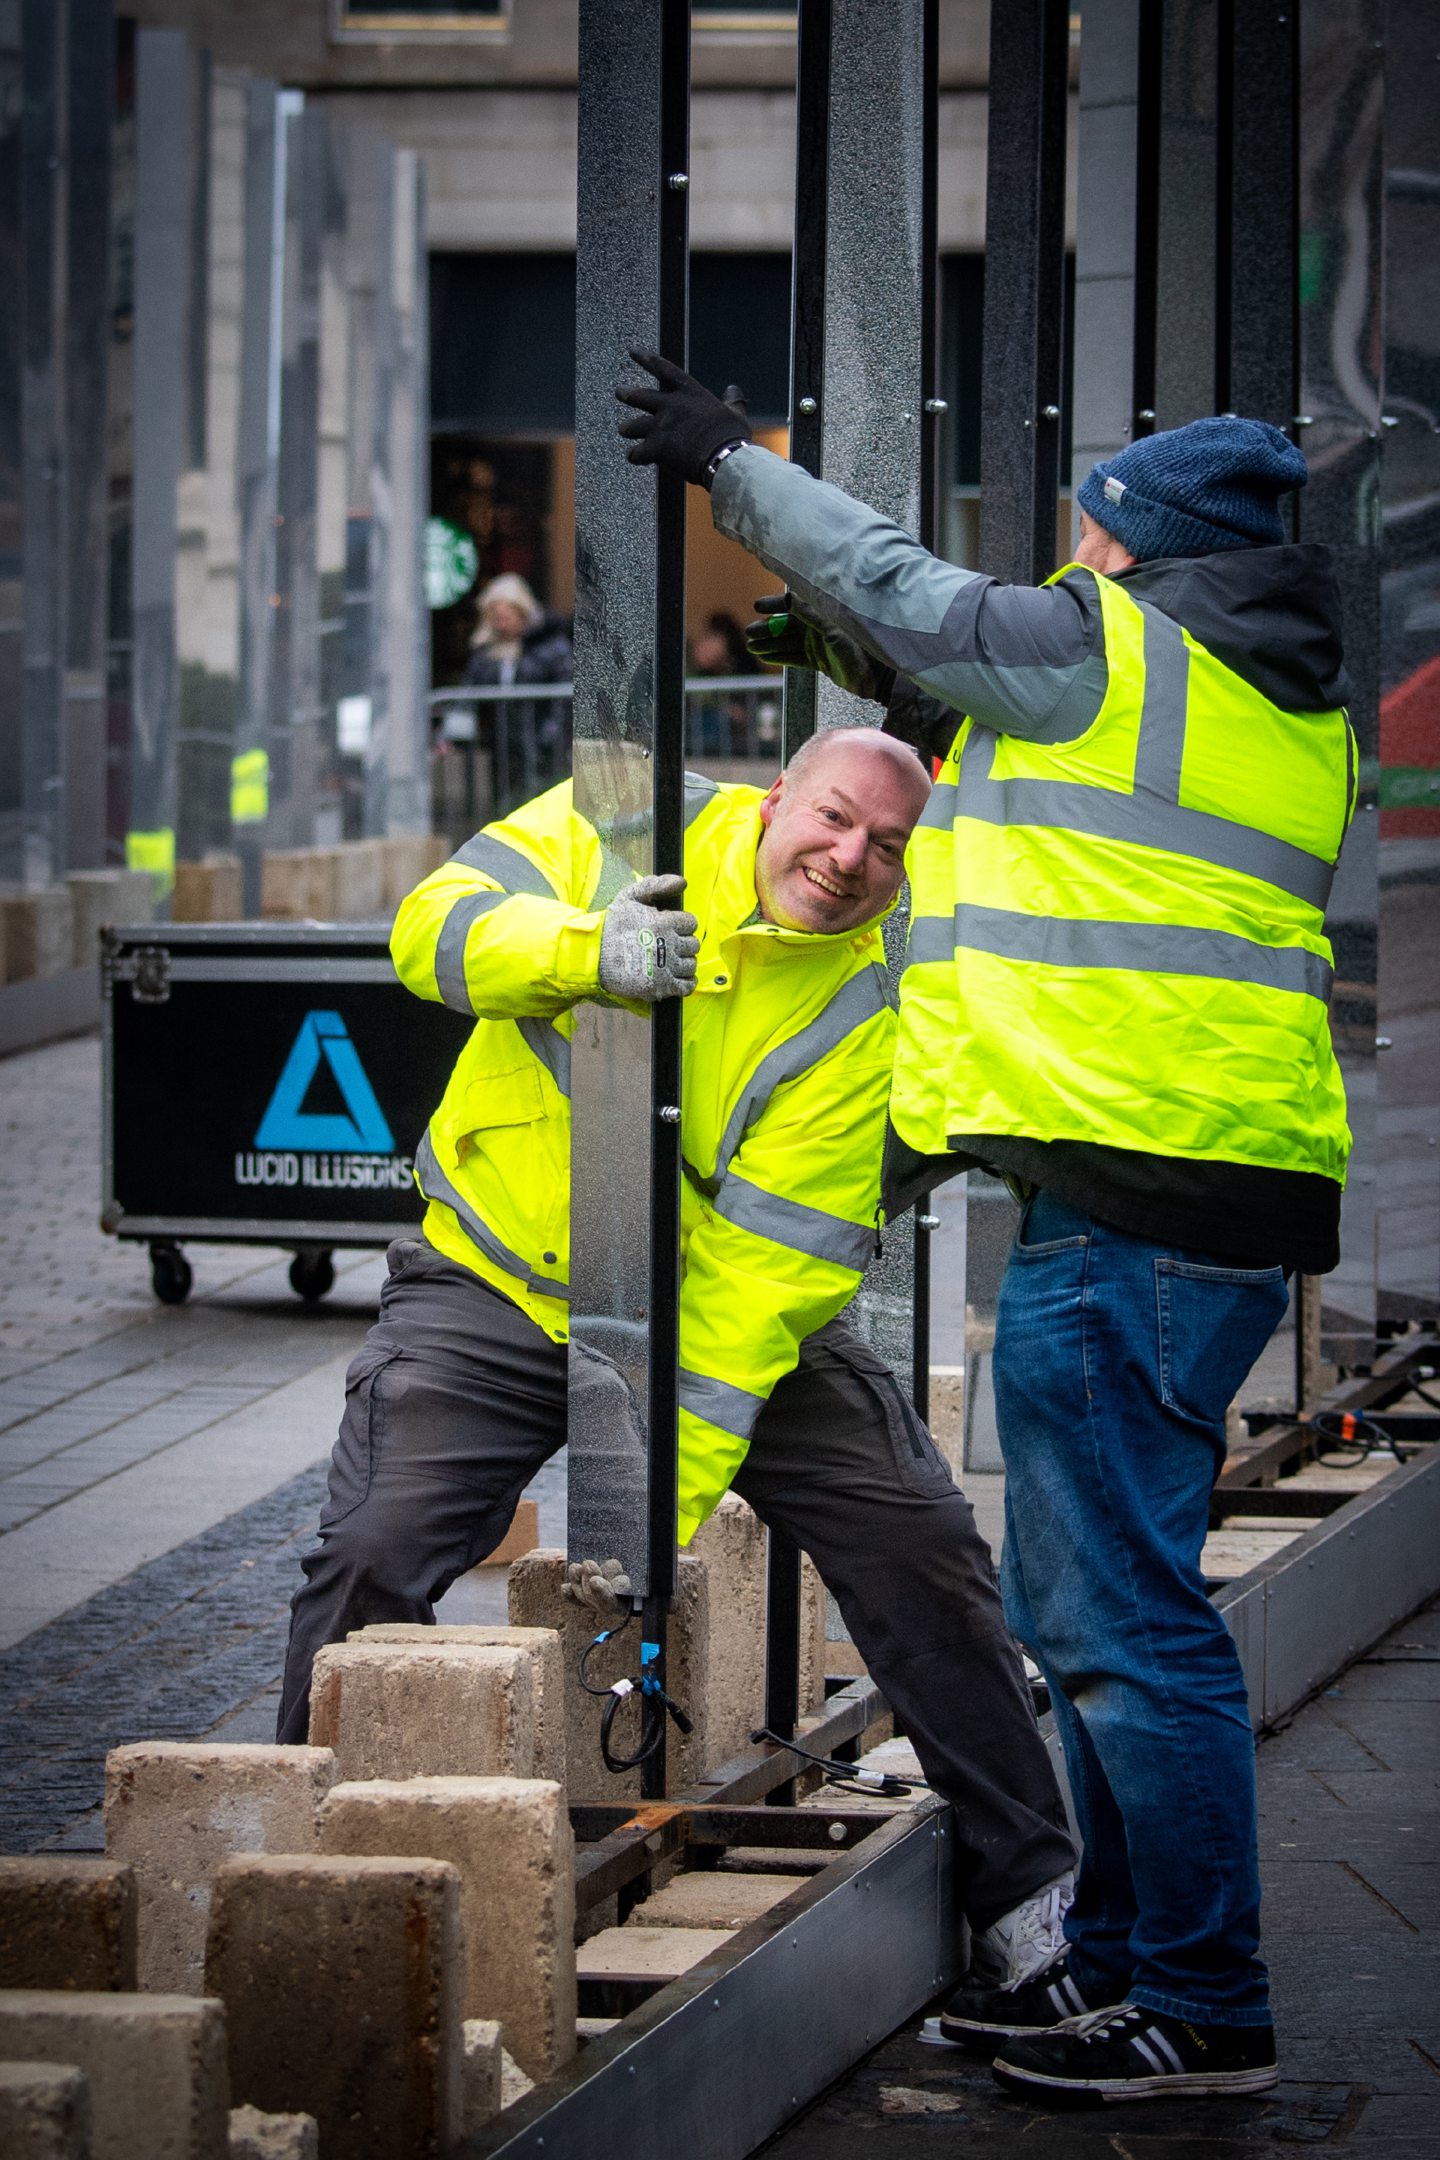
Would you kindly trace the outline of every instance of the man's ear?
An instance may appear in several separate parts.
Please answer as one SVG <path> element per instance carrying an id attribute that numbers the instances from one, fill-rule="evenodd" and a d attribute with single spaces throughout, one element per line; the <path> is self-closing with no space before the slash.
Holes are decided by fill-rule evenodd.
<path id="1" fill-rule="evenodd" d="M 768 827 L 772 820 L 783 790 L 784 778 L 783 774 L 776 779 L 768 793 L 759 806 L 759 811 L 763 824 Z"/>

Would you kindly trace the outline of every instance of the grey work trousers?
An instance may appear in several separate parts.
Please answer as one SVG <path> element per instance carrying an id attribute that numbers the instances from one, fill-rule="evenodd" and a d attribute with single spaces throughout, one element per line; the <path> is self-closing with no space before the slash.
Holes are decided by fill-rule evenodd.
<path id="1" fill-rule="evenodd" d="M 761 1414 L 734 1488 L 766 1524 L 787 1533 L 815 1562 L 869 1668 L 913 1741 L 927 1779 L 955 1808 L 967 1914 L 982 1926 L 1073 1865 L 1062 1804 L 1035 1722 L 1019 1655 L 1005 1627 L 994 1571 L 970 1507 L 885 1364 L 837 1322 L 804 1343 L 798 1368 L 779 1383 Z M 502 1541 L 526 1484 L 566 1439 L 567 1353 L 510 1301 L 424 1243 L 394 1243 L 379 1318 L 352 1364 L 317 1547 L 302 1560 L 306 1582 L 295 1596 L 278 1735 L 282 1743 L 306 1741 L 310 1670 L 318 1648 L 374 1621 L 433 1621 L 433 1600 Z"/>

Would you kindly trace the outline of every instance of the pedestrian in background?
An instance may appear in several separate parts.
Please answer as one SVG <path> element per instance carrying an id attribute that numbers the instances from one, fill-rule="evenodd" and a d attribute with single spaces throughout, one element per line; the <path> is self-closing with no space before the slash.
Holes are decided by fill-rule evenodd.
<path id="1" fill-rule="evenodd" d="M 526 580 L 511 571 L 492 578 L 479 595 L 479 619 L 464 677 L 466 685 L 489 686 L 566 683 L 573 679 L 573 647 L 562 619 L 542 608 Z M 506 700 L 497 708 L 492 739 L 495 745 L 495 790 L 499 806 L 506 807 L 567 775 L 570 767 L 570 700 Z"/>

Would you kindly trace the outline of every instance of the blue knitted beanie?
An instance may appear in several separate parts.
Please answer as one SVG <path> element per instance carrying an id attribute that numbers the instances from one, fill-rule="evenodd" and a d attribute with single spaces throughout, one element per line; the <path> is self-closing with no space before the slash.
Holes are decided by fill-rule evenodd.
<path id="1" fill-rule="evenodd" d="M 1138 561 L 1249 546 L 1279 545 L 1286 538 L 1277 503 L 1282 495 L 1305 486 L 1309 474 L 1303 455 L 1279 429 L 1259 420 L 1228 416 L 1206 418 L 1138 440 L 1107 461 L 1096 464 L 1077 492 L 1080 506 Z"/>

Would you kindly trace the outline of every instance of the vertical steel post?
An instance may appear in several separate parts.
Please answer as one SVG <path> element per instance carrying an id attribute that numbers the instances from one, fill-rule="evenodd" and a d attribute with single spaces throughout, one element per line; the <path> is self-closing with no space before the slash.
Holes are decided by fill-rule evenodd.
<path id="1" fill-rule="evenodd" d="M 105 861 L 105 673 L 107 521 L 106 423 L 110 316 L 110 186 L 114 96 L 115 35 L 111 0 L 69 0 L 66 291 L 65 295 L 66 583 L 63 744 L 64 862 L 69 869 L 100 867 Z"/>
<path id="2" fill-rule="evenodd" d="M 1056 567 L 1056 511 L 1060 480 L 1062 336 L 1065 240 L 1065 161 L 1069 44 L 1068 0 L 1009 0 L 992 8 L 988 104 L 984 324 L 982 368 L 980 562 L 987 573 L 1008 581 L 1039 583 Z"/>
<path id="3" fill-rule="evenodd" d="M 269 820 L 269 707 L 275 604 L 276 477 L 279 427 L 278 300 L 276 292 L 277 224 L 283 209 L 283 129 L 274 85 L 256 80 L 247 92 L 241 283 L 241 338 L 236 460 L 239 539 L 239 691 L 235 735 L 233 841 L 244 868 L 244 902 L 247 915 L 259 915 L 261 864 Z"/>
<path id="4" fill-rule="evenodd" d="M 933 0 L 899 0 L 882 11 L 859 0 L 834 0 L 831 35 L 823 389 L 823 475 L 919 534 L 923 470 L 935 437 L 924 408 L 934 389 L 934 299 L 933 223 L 926 209 L 928 127 L 933 126 L 936 15 Z M 893 1231 L 851 1309 L 852 1322 L 883 1354 L 908 1392 L 917 1380 L 915 1349 L 915 1240 L 917 1233 L 902 1226 Z M 875 716 L 827 680 L 819 683 L 817 725 L 852 725 Z M 885 925 L 892 972 L 901 966 L 909 912 L 902 906 Z"/>
<path id="5" fill-rule="evenodd" d="M 1381 1322 L 1434 1324 L 1440 1305 L 1440 972 L 1434 964 L 1440 941 L 1440 636 L 1432 597 L 1440 586 L 1440 494 L 1437 490 L 1437 428 L 1440 424 L 1440 312 L 1433 300 L 1436 264 L 1440 262 L 1440 178 L 1435 169 L 1435 106 L 1440 60 L 1425 12 L 1391 8 L 1387 33 L 1385 137 L 1385 300 L 1386 394 L 1382 425 L 1382 502 L 1378 1029 L 1391 1046 L 1379 1055 L 1378 1299 Z"/>
<path id="6" fill-rule="evenodd" d="M 192 130 L 192 64 L 183 32 L 143 28 L 137 33 L 134 376 L 134 470 L 131 569 L 133 658 L 128 861 L 154 874 L 157 896 L 167 901 L 172 884 L 178 799 L 177 740 L 179 678 L 176 651 L 177 495 L 185 459 L 192 195 L 195 151 Z"/>
<path id="7" fill-rule="evenodd" d="M 318 702 L 319 620 L 317 517 L 319 396 L 319 294 L 326 121 L 324 115 L 288 95 L 283 99 L 285 142 L 279 324 L 274 635 L 272 640 L 269 712 L 272 841 L 283 846 L 312 845 L 319 778 Z"/>
<path id="8" fill-rule="evenodd" d="M 45 884 L 63 874 L 62 674 L 65 645 L 65 486 L 63 297 L 65 278 L 65 97 L 67 10 L 49 0 L 21 0 L 20 23 L 19 260 L 9 305 L 17 322 L 20 357 L 18 466 L 22 501 L 20 667 L 18 714 L 18 786 L 10 820 L 3 874 L 29 884 Z"/>
<path id="9" fill-rule="evenodd" d="M 1219 153 L 1217 125 L 1221 0 L 1166 0 L 1160 15 L 1162 45 L 1159 56 L 1157 169 L 1155 179 L 1155 326 L 1151 404 L 1158 430 L 1176 427 L 1216 412 L 1217 268 Z"/>
<path id="10" fill-rule="evenodd" d="M 818 477 L 822 470 L 826 249 L 829 165 L 828 100 L 831 62 L 832 0 L 798 0 L 797 17 L 795 194 L 792 269 L 789 452 L 791 460 Z M 783 682 L 782 763 L 816 730 L 817 678 L 811 670 L 788 669 Z"/>
<path id="11" fill-rule="evenodd" d="M 1244 0 L 1221 0 L 1219 36 L 1221 63 L 1217 86 L 1220 149 L 1217 162 L 1216 409 L 1264 419 L 1288 432 L 1298 411 L 1296 367 L 1297 292 L 1296 105 L 1298 90 L 1298 7 L 1246 5 Z"/>
<path id="12" fill-rule="evenodd" d="M 1379 755 L 1379 553 L 1383 228 L 1384 0 L 1307 0 L 1300 27 L 1301 435 L 1311 474 L 1297 511 L 1299 536 L 1328 543 L 1341 588 L 1347 664 L 1355 690 L 1349 709 L 1359 748 L 1358 804 L 1333 887 L 1327 925 L 1337 960 L 1330 1020 L 1347 1092 L 1354 1143 L 1343 1205 L 1341 1266 L 1324 1281 L 1328 1354 L 1339 1363 L 1369 1365 L 1376 1332 L 1378 777 Z"/>
<path id="13" fill-rule="evenodd" d="M 428 832 L 430 828 L 429 730 L 429 618 L 423 597 L 423 536 L 429 498 L 427 355 L 428 351 L 428 289 L 426 272 L 424 167 L 415 152 L 401 149 L 393 153 L 393 214 L 390 301 L 392 352 L 390 437 L 391 503 L 385 621 L 388 641 L 389 712 L 386 747 L 384 832 Z"/>
<path id="14" fill-rule="evenodd" d="M 21 22 L 17 10 L 0 12 L 0 288 L 13 296 L 21 292 L 23 255 L 23 56 Z M 20 334 L 0 335 L 0 521 L 11 536 L 9 548 L 23 557 L 25 515 L 21 429 L 23 362 Z M 17 716 L 22 709 L 24 580 L 12 570 L 0 583 L 0 712 Z M 21 859 L 21 730 L 13 722 L 0 730 L 0 877 L 16 877 Z"/>
<path id="15" fill-rule="evenodd" d="M 577 285 L 577 356 L 575 801 L 603 843 L 602 899 L 636 875 L 681 868 L 683 838 L 684 484 L 627 465 L 615 440 L 614 380 L 631 343 L 685 360 L 688 157 L 688 12 L 662 0 L 636 0 L 620 20 L 608 0 L 583 0 L 580 17 Z M 652 1666 L 663 1680 L 665 1614 L 675 1584 L 679 1190 L 680 1012 L 678 1001 L 646 1018 L 588 1003 L 577 1008 L 572 1058 L 572 1211 L 569 1550 L 574 1557 L 619 1557 L 642 1599 L 645 1642 L 659 1646 Z M 664 1791 L 664 1746 L 642 1771 L 645 1792 Z"/>
<path id="16" fill-rule="evenodd" d="M 1133 438 L 1137 403 L 1134 379 L 1136 327 L 1138 69 L 1140 33 L 1139 0 L 1087 0 L 1082 14 L 1078 124 L 1077 218 L 1072 403 L 1072 483 L 1077 488 L 1097 460 L 1113 455 Z"/>

